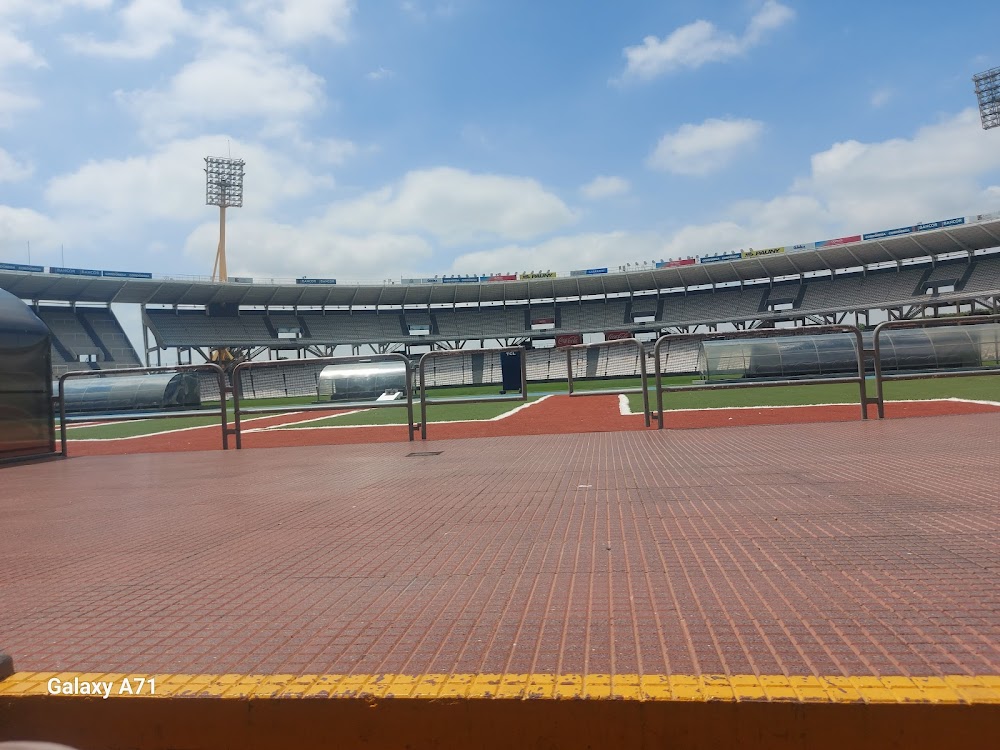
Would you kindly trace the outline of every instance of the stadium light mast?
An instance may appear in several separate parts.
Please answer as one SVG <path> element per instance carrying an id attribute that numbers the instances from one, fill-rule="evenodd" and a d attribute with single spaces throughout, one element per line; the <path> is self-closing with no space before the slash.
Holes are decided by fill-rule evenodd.
<path id="1" fill-rule="evenodd" d="M 212 280 L 228 281 L 226 259 L 226 241 L 225 232 L 227 207 L 243 207 L 243 194 L 244 160 L 223 157 L 205 157 L 206 167 L 206 205 L 217 205 L 220 211 L 219 238 L 217 253 L 212 273 Z"/>
<path id="2" fill-rule="evenodd" d="M 1000 125 L 1000 66 L 973 76 L 973 80 L 979 104 L 982 126 L 985 131 Z"/>

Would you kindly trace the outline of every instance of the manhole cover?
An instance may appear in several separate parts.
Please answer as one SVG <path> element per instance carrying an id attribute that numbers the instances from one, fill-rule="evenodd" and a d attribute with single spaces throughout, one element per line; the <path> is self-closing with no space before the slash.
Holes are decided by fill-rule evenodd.
<path id="1" fill-rule="evenodd" d="M 434 456 L 441 455 L 443 451 L 425 451 L 421 452 L 411 452 L 404 457 L 415 457 Z"/>

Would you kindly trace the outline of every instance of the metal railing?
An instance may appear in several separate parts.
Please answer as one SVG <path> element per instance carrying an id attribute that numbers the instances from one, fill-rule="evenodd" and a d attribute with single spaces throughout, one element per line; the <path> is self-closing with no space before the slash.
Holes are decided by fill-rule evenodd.
<path id="1" fill-rule="evenodd" d="M 890 330 L 960 326 L 993 323 L 1000 323 L 1000 315 L 990 315 L 988 316 L 972 316 L 957 318 L 943 318 L 897 321 L 886 321 L 876 326 L 873 336 L 873 353 L 875 365 L 875 385 L 876 393 L 874 401 L 877 405 L 878 419 L 884 419 L 884 380 L 894 380 L 939 379 L 941 378 L 995 375 L 1000 374 L 1000 368 L 951 370 L 936 372 L 918 372 L 883 374 L 881 359 L 881 336 L 884 331 Z"/>
<path id="2" fill-rule="evenodd" d="M 663 429 L 664 421 L 663 392 L 678 392 L 704 390 L 718 390 L 760 387 L 823 385 L 851 383 L 859 384 L 861 420 L 867 420 L 867 406 L 875 400 L 867 398 L 865 371 L 865 354 L 863 337 L 859 327 L 843 324 L 830 324 L 777 329 L 760 329 L 707 333 L 686 333 L 665 335 L 656 340 L 653 351 L 654 357 L 657 429 Z M 773 338 L 820 334 L 825 333 L 850 333 L 856 337 L 856 347 L 858 374 L 850 376 L 732 382 L 668 386 L 662 384 L 662 372 L 660 351 L 663 344 L 683 340 L 721 340 Z"/>
<path id="3" fill-rule="evenodd" d="M 404 354 L 397 353 L 317 358 L 293 360 L 248 361 L 238 364 L 231 373 L 233 401 L 234 427 L 233 432 L 238 450 L 242 448 L 242 416 L 247 415 L 276 414 L 309 411 L 328 411 L 342 409 L 359 408 L 368 409 L 373 408 L 406 407 L 408 435 L 410 441 L 414 440 L 413 400 L 410 361 Z M 311 367 L 318 365 L 331 365 L 380 361 L 399 361 L 404 363 L 406 375 L 405 402 L 391 401 L 338 402 L 334 401 L 313 404 L 260 406 L 244 407 L 241 404 L 240 388 L 242 373 L 252 370 L 279 368 Z"/>
<path id="4" fill-rule="evenodd" d="M 421 440 L 427 440 L 427 404 L 455 404 L 497 402 L 506 401 L 527 401 L 527 366 L 524 346 L 515 346 L 487 349 L 465 350 L 433 350 L 422 355 L 417 366 L 419 382 L 420 416 Z M 425 367 L 428 360 L 456 356 L 500 354 L 504 352 L 520 352 L 521 386 L 520 396 L 428 398 L 426 392 L 426 378 Z"/>
<path id="5" fill-rule="evenodd" d="M 218 413 L 220 418 L 223 450 L 228 449 L 228 430 L 226 406 L 226 376 L 224 371 L 219 365 L 212 363 L 201 364 L 77 371 L 66 373 L 59 377 L 58 398 L 60 421 L 60 455 L 67 457 L 67 421 L 91 421 L 95 417 L 83 414 L 68 418 L 66 412 L 65 383 L 68 379 L 99 378 L 106 376 L 131 375 L 141 375 L 168 372 L 179 372 L 206 371 L 213 372 L 218 379 L 220 394 Z M 119 422 L 146 419 L 198 416 L 212 412 L 217 410 L 176 410 L 174 411 L 132 413 L 127 415 L 99 414 L 99 422 Z"/>
<path id="6" fill-rule="evenodd" d="M 634 338 L 626 338 L 592 343 L 571 345 L 566 348 L 567 372 L 567 378 L 569 397 L 617 394 L 642 393 L 643 398 L 643 411 L 646 428 L 651 425 L 645 349 L 643 343 Z M 637 388 L 599 389 L 583 391 L 575 391 L 572 358 L 572 351 L 577 350 L 583 350 L 607 348 L 618 345 L 636 346 L 638 352 L 641 386 Z"/>

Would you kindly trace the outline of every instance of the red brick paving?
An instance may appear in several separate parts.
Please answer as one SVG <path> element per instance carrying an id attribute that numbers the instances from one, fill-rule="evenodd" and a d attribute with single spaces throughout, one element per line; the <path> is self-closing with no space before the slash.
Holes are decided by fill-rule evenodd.
<path id="1" fill-rule="evenodd" d="M 0 642 L 20 670 L 159 672 L 582 672 L 932 675 L 1000 673 L 1000 480 L 997 414 L 685 431 L 643 431 L 237 451 L 90 457 L 0 469 Z M 406 452 L 441 450 L 440 456 L 405 458 Z"/>

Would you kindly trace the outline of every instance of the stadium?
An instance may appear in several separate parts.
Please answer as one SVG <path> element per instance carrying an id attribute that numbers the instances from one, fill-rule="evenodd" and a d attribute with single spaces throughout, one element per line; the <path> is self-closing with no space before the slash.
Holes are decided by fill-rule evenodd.
<path id="1" fill-rule="evenodd" d="M 862 79 L 904 33 L 927 25 L 919 3 L 889 24 L 873 5 L 855 25 L 845 12 L 754 1 L 743 32 L 662 5 L 579 14 L 531 5 L 271 0 L 193 9 L 193 3 L 55 1 L 0 9 L 0 85 L 0 127 L 45 142 L 61 109 L 19 125 L 35 107 L 33 90 L 10 70 L 74 70 L 57 89 L 75 123 L 33 185 L 35 149 L 0 148 L 0 184 L 20 192 L 0 214 L 0 750 L 181 750 L 321 748 L 987 748 L 1000 730 L 1000 213 L 1000 155 L 979 132 L 1000 126 L 1000 67 L 974 77 L 979 105 L 904 138 L 898 132 L 924 113 L 887 86 L 854 103 Z M 120 61 L 112 98 L 138 124 L 115 130 L 89 87 Z M 190 156 L 225 143 L 229 156 L 205 156 L 205 206 L 191 198 Z M 669 30 L 622 49 L 607 41 L 650 26 Z M 949 24 L 937 21 L 928 61 L 941 66 Z M 204 208 L 218 209 L 218 239 L 211 276 L 199 276 L 216 237 Z M 83 20 L 90 12 L 121 20 L 122 38 Z M 25 35 L 39 26 L 66 48 L 61 56 Z M 420 38 L 415 55 L 368 59 L 362 45 L 396 53 Z M 335 67 L 352 80 L 334 99 L 323 94 Z M 952 90 L 906 50 L 912 75 Z M 829 65 L 827 43 L 867 53 Z M 458 131 L 433 118 L 439 97 Z M 799 17 L 805 33 L 772 40 Z M 66 263 L 62 237 L 81 235 Z M 376 269 L 383 281 L 363 282 L 357 269 Z M 161 51 L 182 69 L 154 68 Z M 353 129 L 371 142 L 332 138 Z M 492 44 L 516 37 L 515 55 Z M 654 78 L 668 88 L 642 98 Z"/>

